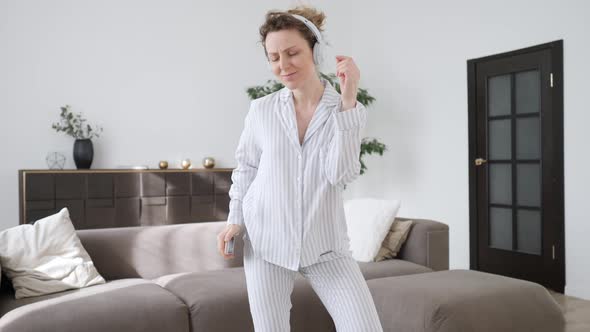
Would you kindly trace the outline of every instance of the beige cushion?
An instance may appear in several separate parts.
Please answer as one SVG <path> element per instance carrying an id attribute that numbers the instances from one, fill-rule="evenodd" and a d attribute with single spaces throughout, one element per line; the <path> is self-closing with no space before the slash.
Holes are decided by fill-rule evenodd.
<path id="1" fill-rule="evenodd" d="M 67 208 L 63 208 L 60 212 L 37 221 L 33 224 L 20 225 L 0 232 L 0 263 L 6 275 L 10 279 L 15 290 L 15 298 L 17 299 L 47 294 L 104 283 L 106 282 L 96 269 L 90 257 L 82 245 L 71 222 Z"/>
<path id="2" fill-rule="evenodd" d="M 396 257 L 401 247 L 407 238 L 413 222 L 412 220 L 395 220 L 390 228 L 388 233 L 383 241 L 382 245 L 374 259 L 375 263 L 386 259 L 390 259 Z"/>

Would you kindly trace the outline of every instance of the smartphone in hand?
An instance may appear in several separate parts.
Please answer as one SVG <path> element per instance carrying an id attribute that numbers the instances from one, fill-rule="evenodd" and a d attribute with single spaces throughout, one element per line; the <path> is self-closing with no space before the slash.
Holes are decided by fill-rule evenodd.
<path id="1" fill-rule="evenodd" d="M 226 255 L 230 255 L 234 254 L 234 251 L 235 237 L 232 237 L 230 240 L 225 242 L 225 247 L 224 252 Z"/>

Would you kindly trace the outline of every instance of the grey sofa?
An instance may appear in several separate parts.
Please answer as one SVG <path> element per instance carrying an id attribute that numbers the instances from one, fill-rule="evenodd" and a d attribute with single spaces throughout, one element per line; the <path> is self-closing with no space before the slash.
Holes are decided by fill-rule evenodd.
<path id="1" fill-rule="evenodd" d="M 225 260 L 217 253 L 216 236 L 226 223 L 221 221 L 178 225 L 115 228 L 77 231 L 82 243 L 92 258 L 98 270 L 107 281 L 105 284 L 38 297 L 15 300 L 12 288 L 4 275 L 0 291 L 0 332 L 27 331 L 204 331 L 254 331 L 249 310 L 243 266 L 243 240 L 236 241 L 235 259 Z M 436 221 L 412 218 L 415 222 L 397 258 L 378 262 L 358 262 L 366 280 L 430 272 L 448 269 L 448 225 Z M 291 331 L 335 331 L 334 325 L 328 313 L 305 279 L 298 274 L 292 296 Z"/>

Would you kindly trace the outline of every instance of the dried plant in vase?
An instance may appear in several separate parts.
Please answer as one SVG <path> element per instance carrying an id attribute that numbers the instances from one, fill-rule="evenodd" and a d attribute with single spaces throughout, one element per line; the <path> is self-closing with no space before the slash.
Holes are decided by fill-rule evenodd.
<path id="1" fill-rule="evenodd" d="M 86 124 L 87 120 L 83 118 L 82 113 L 72 113 L 70 104 L 61 107 L 60 122 L 54 123 L 52 124 L 52 128 L 59 132 L 63 132 L 75 139 L 73 154 L 75 163 L 78 169 L 89 169 L 92 163 L 93 157 L 93 149 L 92 138 L 99 137 L 103 129 L 102 127 L 97 126 L 93 128 L 90 124 Z"/>

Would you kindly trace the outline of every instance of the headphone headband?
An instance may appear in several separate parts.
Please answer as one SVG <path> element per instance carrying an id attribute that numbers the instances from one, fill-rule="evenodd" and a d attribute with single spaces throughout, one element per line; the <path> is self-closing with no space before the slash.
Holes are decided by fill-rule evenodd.
<path id="1" fill-rule="evenodd" d="M 300 15 L 294 14 L 289 14 L 301 21 L 313 32 L 319 44 L 323 43 L 323 41 L 321 33 L 317 27 L 310 21 L 306 18 Z"/>

